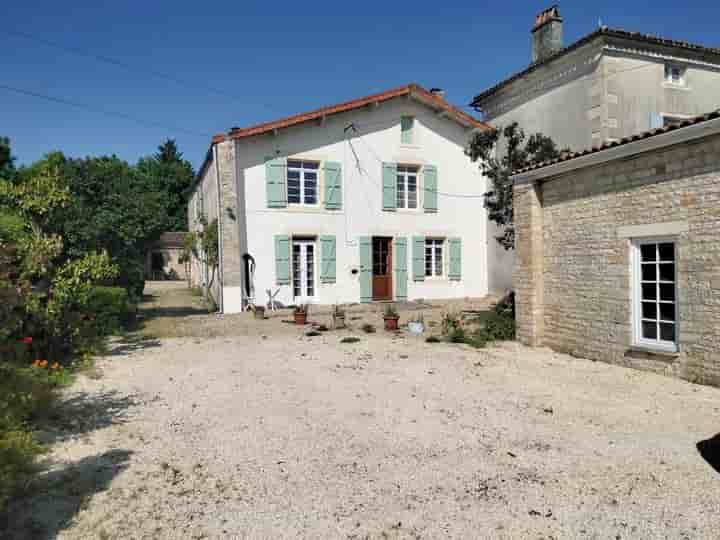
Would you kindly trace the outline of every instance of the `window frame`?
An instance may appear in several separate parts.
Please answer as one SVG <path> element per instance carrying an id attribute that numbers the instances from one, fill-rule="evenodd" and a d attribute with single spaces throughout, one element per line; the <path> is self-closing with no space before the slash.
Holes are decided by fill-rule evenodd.
<path id="1" fill-rule="evenodd" d="M 396 210 L 415 212 L 419 211 L 422 207 L 421 195 L 422 191 L 421 184 L 421 176 L 422 166 L 417 164 L 401 163 L 396 164 L 395 187 L 395 200 Z M 408 207 L 408 177 L 410 168 L 414 168 L 416 198 L 415 199 L 415 207 Z M 404 178 L 404 187 L 403 191 L 404 195 L 404 206 L 399 206 L 399 197 L 400 191 L 399 186 L 400 182 L 399 178 L 402 174 Z M 401 168 L 406 170 L 401 172 Z"/>
<path id="2" fill-rule="evenodd" d="M 654 237 L 635 238 L 631 241 L 632 255 L 631 289 L 632 293 L 632 328 L 633 346 L 660 352 L 673 353 L 679 352 L 680 336 L 679 298 L 678 279 L 678 238 L 671 236 L 660 236 Z M 642 337 L 642 291 L 641 246 L 646 245 L 656 245 L 670 242 L 674 248 L 674 274 L 673 278 L 675 318 L 674 322 L 675 330 L 675 340 L 672 342 L 661 340 L 659 331 L 656 341 Z M 660 282 L 659 275 L 656 275 L 656 283 Z M 660 305 L 659 298 L 656 298 L 656 305 Z M 658 321 L 662 321 L 658 312 Z"/>
<path id="3" fill-rule="evenodd" d="M 424 246 L 424 276 L 425 280 L 444 280 L 448 278 L 448 273 L 447 268 L 449 252 L 447 238 L 441 237 L 425 237 Z M 436 252 L 434 248 L 439 241 L 441 249 L 441 268 L 442 274 L 438 275 L 435 273 L 436 267 Z M 431 247 L 431 260 L 430 264 L 432 271 L 431 275 L 427 275 L 427 250 L 430 243 Z"/>
<path id="4" fill-rule="evenodd" d="M 287 207 L 297 207 L 318 208 L 323 204 L 322 195 L 322 162 L 316 159 L 294 158 L 286 158 L 285 177 L 286 201 Z M 315 169 L 316 179 L 316 203 L 308 203 L 304 202 L 305 198 L 305 170 L 311 171 L 313 169 L 303 167 L 305 163 L 317 164 L 317 169 Z M 290 202 L 289 185 L 290 181 L 289 174 L 290 170 L 296 170 L 300 171 L 300 202 Z M 300 168 L 290 166 L 289 162 L 298 162 L 302 164 Z"/>
<path id="5" fill-rule="evenodd" d="M 318 297 L 319 273 L 319 252 L 318 247 L 319 243 L 318 238 L 314 236 L 298 235 L 290 236 L 290 285 L 292 289 L 293 301 L 303 303 L 312 303 L 316 302 Z M 295 296 L 295 283 L 296 275 L 294 261 L 294 250 L 296 245 L 301 246 L 306 246 L 305 253 L 306 253 L 308 244 L 312 246 L 313 256 L 313 267 L 312 278 L 313 296 L 309 296 L 305 295 Z M 307 277 L 306 275 L 305 287 L 306 291 L 302 291 L 303 284 L 301 279 L 300 284 L 301 292 L 306 292 L 307 288 Z M 300 260 L 301 264 L 305 264 L 306 260 Z"/>

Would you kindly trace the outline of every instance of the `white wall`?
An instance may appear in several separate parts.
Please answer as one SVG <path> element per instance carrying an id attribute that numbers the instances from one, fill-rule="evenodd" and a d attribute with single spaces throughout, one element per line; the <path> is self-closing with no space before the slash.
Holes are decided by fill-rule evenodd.
<path id="1" fill-rule="evenodd" d="M 318 284 L 317 302 L 323 304 L 358 302 L 360 297 L 359 274 L 352 275 L 352 270 L 359 267 L 359 236 L 402 236 L 408 239 L 408 297 L 434 299 L 458 297 L 482 297 L 488 293 L 486 215 L 480 195 L 486 190 L 486 179 L 463 152 L 471 133 L 448 118 L 442 118 L 426 107 L 408 99 L 399 98 L 376 107 L 329 117 L 323 126 L 313 123 L 278 131 L 277 136 L 264 135 L 237 141 L 239 192 L 244 195 L 246 231 L 240 230 L 241 238 L 246 237 L 247 250 L 256 260 L 255 285 L 258 304 L 266 301 L 266 289 L 276 290 L 274 235 L 335 235 L 337 244 L 336 284 Z M 343 169 L 343 209 L 339 211 L 309 208 L 267 209 L 264 160 L 268 156 L 292 157 L 341 162 Z M 421 197 L 418 210 L 382 212 L 381 161 L 435 165 L 438 169 L 438 191 L 477 196 L 473 198 L 452 198 L 438 194 L 438 213 L 423 213 Z M 412 257 L 411 236 L 458 237 L 462 238 L 462 281 L 454 282 L 444 279 L 416 282 L 412 280 Z M 399 122 L 402 115 L 415 115 L 414 144 L 401 147 Z M 292 286 L 282 286 L 278 300 L 284 304 L 293 304 Z M 352 146 L 345 138 L 344 129 L 352 121 L 360 132 L 351 137 Z"/>

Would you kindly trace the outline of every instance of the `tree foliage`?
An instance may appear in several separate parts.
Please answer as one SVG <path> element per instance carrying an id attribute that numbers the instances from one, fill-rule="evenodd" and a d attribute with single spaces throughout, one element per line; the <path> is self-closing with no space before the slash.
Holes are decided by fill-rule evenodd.
<path id="1" fill-rule="evenodd" d="M 473 161 L 480 161 L 481 170 L 491 180 L 491 187 L 484 195 L 484 203 L 487 210 L 489 219 L 499 226 L 501 234 L 495 238 L 506 250 L 513 249 L 515 242 L 512 173 L 534 162 L 541 162 L 559 157 L 561 153 L 552 139 L 540 133 L 527 136 L 516 122 L 505 127 L 476 134 L 471 141 L 466 152 Z"/>
<path id="2" fill-rule="evenodd" d="M 15 170 L 14 163 L 14 158 L 11 153 L 10 140 L 6 137 L 0 137 L 0 178 L 5 179 L 10 179 L 13 175 Z"/>

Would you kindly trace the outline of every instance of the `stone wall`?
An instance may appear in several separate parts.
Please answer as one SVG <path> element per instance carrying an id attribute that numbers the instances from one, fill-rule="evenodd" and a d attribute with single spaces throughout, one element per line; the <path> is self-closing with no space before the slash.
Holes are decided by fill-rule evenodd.
<path id="1" fill-rule="evenodd" d="M 518 298 L 518 334 L 521 341 L 531 345 L 546 345 L 556 350 L 587 358 L 666 373 L 697 382 L 720 385 L 720 135 L 702 139 L 544 180 L 540 185 L 519 185 L 515 187 L 515 205 L 519 263 L 515 275 Z M 679 353 L 671 355 L 638 353 L 632 348 L 631 239 L 620 233 L 621 227 L 672 223 L 686 225 L 676 236 L 679 307 Z"/>

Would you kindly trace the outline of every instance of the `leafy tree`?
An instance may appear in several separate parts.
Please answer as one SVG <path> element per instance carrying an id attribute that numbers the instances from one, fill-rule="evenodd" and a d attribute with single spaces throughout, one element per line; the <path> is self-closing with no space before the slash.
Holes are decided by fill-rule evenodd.
<path id="1" fill-rule="evenodd" d="M 484 202 L 489 218 L 499 226 L 502 232 L 496 239 L 507 250 L 514 248 L 515 238 L 513 200 L 513 187 L 511 178 L 512 172 L 535 162 L 541 162 L 559 157 L 563 151 L 559 151 L 552 139 L 538 132 L 528 137 L 516 122 L 502 128 L 476 134 L 471 141 L 466 152 L 474 162 L 479 160 L 482 171 L 491 181 L 491 189 L 484 194 Z"/>
<path id="2" fill-rule="evenodd" d="M 11 153 L 10 142 L 9 138 L 5 137 L 0 137 L 0 178 L 8 179 L 11 178 L 15 170 L 14 163 L 14 158 Z"/>

